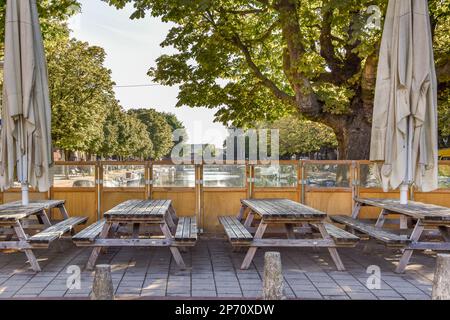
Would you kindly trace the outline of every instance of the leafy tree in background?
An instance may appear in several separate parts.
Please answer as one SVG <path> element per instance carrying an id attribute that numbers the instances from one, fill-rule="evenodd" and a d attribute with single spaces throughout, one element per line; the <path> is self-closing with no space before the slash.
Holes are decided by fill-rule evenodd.
<path id="1" fill-rule="evenodd" d="M 96 153 L 100 148 L 103 138 L 103 124 L 105 123 L 107 106 L 115 102 L 113 87 L 113 82 L 111 78 L 111 71 L 103 66 L 106 54 L 102 48 L 91 46 L 87 43 L 64 37 L 55 37 L 45 42 L 48 64 L 50 91 L 52 106 L 52 136 L 55 147 L 67 151 L 80 151 L 90 153 Z"/>
<path id="2" fill-rule="evenodd" d="M 162 45 L 175 47 L 179 53 L 159 57 L 156 68 L 150 70 L 150 75 L 162 85 L 180 85 L 179 106 L 218 108 L 217 120 L 237 126 L 252 126 L 256 120 L 277 120 L 295 109 L 306 119 L 324 124 L 332 128 L 338 140 L 340 157 L 344 159 L 368 159 L 369 152 L 374 91 L 376 77 L 378 50 L 381 38 L 381 31 L 367 26 L 367 22 L 371 17 L 366 10 L 372 5 L 378 5 L 384 13 L 388 0 L 203 0 L 197 1 L 175 0 L 103 0 L 121 9 L 128 3 L 133 3 L 136 9 L 131 18 L 143 18 L 147 12 L 175 25 L 170 31 Z M 448 28 L 450 0 L 429 0 L 431 12 L 438 72 L 448 65 L 450 58 L 450 45 Z M 449 86 L 449 81 L 443 82 L 440 76 L 440 97 L 448 100 L 448 95 L 441 95 Z M 441 124 L 441 130 L 448 130 L 448 121 Z"/>
<path id="3" fill-rule="evenodd" d="M 153 109 L 132 109 L 128 111 L 128 114 L 137 118 L 146 126 L 146 130 L 150 138 L 153 143 L 153 151 L 152 156 L 156 159 L 160 159 L 170 153 L 173 146 L 172 135 L 172 128 L 167 121 L 165 115 L 164 115 Z"/>
<path id="4" fill-rule="evenodd" d="M 181 121 L 177 118 L 175 114 L 166 112 L 162 112 L 161 114 L 165 117 L 166 122 L 168 123 L 172 130 L 173 131 L 179 129 L 185 129 L 185 127 Z"/>
<path id="5" fill-rule="evenodd" d="M 148 159 L 153 156 L 153 143 L 147 131 L 146 125 L 134 116 L 124 112 L 118 113 L 117 127 L 118 137 L 117 150 L 115 150 L 114 154 L 122 158 L 135 158 Z"/>
<path id="6" fill-rule="evenodd" d="M 306 120 L 301 120 L 298 116 L 290 115 L 276 121 L 272 124 L 266 125 L 267 128 L 279 129 L 280 140 L 280 156 L 284 158 L 298 157 L 302 155 L 318 152 L 323 148 L 327 148 L 336 149 L 338 145 L 335 135 L 331 128 L 324 125 Z"/>

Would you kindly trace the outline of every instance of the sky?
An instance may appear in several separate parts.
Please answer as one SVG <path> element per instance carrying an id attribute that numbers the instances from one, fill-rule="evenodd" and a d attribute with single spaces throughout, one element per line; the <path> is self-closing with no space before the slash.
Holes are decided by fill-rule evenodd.
<path id="1" fill-rule="evenodd" d="M 227 135 L 225 127 L 218 123 L 213 123 L 215 111 L 204 108 L 176 107 L 178 91 L 178 87 L 167 87 L 152 83 L 151 78 L 147 75 L 147 71 L 156 64 L 156 59 L 163 54 L 170 54 L 175 52 L 173 48 L 163 48 L 159 45 L 164 39 L 171 26 L 159 20 L 148 15 L 145 19 L 137 20 L 129 20 L 134 8 L 130 5 L 122 10 L 118 10 L 99 0 L 81 0 L 82 12 L 70 20 L 69 25 L 72 31 L 72 36 L 78 39 L 100 47 L 104 48 L 107 54 L 105 66 L 112 71 L 112 79 L 118 85 L 115 89 L 116 97 L 125 109 L 136 108 L 153 108 L 159 111 L 175 113 L 187 128 L 191 144 L 209 143 L 221 147 Z M 122 87 L 124 86 L 147 85 L 155 85 L 150 87 Z"/>

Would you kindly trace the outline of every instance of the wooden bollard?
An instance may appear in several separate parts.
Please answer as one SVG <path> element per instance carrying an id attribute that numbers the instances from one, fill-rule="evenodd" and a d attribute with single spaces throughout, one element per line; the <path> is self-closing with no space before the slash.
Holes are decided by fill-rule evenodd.
<path id="1" fill-rule="evenodd" d="M 437 257 L 436 267 L 433 284 L 432 295 L 432 300 L 450 300 L 450 254 L 439 254 Z"/>
<path id="2" fill-rule="evenodd" d="M 114 300 L 114 291 L 111 273 L 111 267 L 108 265 L 97 265 L 95 269 L 95 275 L 94 279 L 92 295 L 91 296 L 91 300 Z"/>
<path id="3" fill-rule="evenodd" d="M 265 255 L 264 271 L 263 288 L 263 300 L 284 300 L 284 280 L 282 272 L 281 254 L 278 252 L 267 252 Z"/>

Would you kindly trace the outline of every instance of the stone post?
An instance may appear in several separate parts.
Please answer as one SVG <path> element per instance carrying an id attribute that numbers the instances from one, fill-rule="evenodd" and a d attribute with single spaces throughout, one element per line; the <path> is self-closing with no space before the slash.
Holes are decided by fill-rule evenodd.
<path id="1" fill-rule="evenodd" d="M 450 254 L 439 254 L 437 257 L 436 267 L 433 284 L 432 297 L 433 300 L 450 300 Z"/>
<path id="2" fill-rule="evenodd" d="M 97 265 L 95 269 L 95 276 L 93 286 L 93 291 L 91 296 L 91 300 L 114 300 L 114 291 L 111 273 L 111 267 L 108 265 Z"/>
<path id="3" fill-rule="evenodd" d="M 279 252 L 267 252 L 265 255 L 264 271 L 263 288 L 263 300 L 284 300 L 284 280 L 282 272 L 281 255 Z"/>

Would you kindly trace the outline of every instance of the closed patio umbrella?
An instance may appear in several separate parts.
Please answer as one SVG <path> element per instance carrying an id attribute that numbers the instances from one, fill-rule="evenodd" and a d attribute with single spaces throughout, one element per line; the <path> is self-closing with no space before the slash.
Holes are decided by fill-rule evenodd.
<path id="1" fill-rule="evenodd" d="M 428 192 L 438 188 L 438 150 L 437 107 L 437 84 L 432 43 L 431 27 L 427 0 L 389 0 L 380 53 L 374 107 L 371 152 L 371 160 L 380 163 L 381 170 L 380 174 L 384 191 L 400 187 L 401 193 L 401 204 L 407 204 L 408 185 L 413 184 L 421 191 Z"/>
<path id="2" fill-rule="evenodd" d="M 35 0 L 8 0 L 6 10 L 4 74 L 2 120 L 0 159 L 0 186 L 2 190 L 10 188 L 16 179 L 22 183 L 22 198 L 24 205 L 28 205 L 28 186 L 30 185 L 42 192 L 47 192 L 50 186 L 49 167 L 52 163 L 51 131 L 51 110 L 49 96 L 47 69 L 36 4 Z"/>

